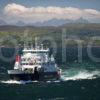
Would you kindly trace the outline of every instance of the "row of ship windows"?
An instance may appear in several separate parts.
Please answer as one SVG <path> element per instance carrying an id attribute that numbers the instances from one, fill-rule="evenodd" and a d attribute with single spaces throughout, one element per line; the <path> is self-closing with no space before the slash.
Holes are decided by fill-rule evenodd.
<path id="1" fill-rule="evenodd" d="M 31 65 L 40 64 L 42 63 L 21 63 L 21 65 Z M 45 65 L 49 63 L 44 63 Z M 53 64 L 55 63 L 51 63 L 49 64 Z"/>
<path id="2" fill-rule="evenodd" d="M 28 58 L 29 59 L 23 59 L 25 58 L 21 59 L 21 61 L 29 61 L 33 59 Z M 34 59 L 33 60 L 37 60 L 41 61 L 41 59 Z"/>
<path id="3" fill-rule="evenodd" d="M 34 53 L 40 54 L 44 55 L 42 54 L 48 54 L 48 51 L 43 51 L 45 52 L 41 51 L 40 52 L 38 51 L 39 52 L 35 51 L 37 52 L 33 51 L 25 51 L 24 54 L 27 53 L 31 53 L 36 54 Z"/>
<path id="4" fill-rule="evenodd" d="M 34 65 L 34 63 L 21 63 L 21 65 Z M 35 63 L 38 64 L 42 64 L 40 63 Z"/>

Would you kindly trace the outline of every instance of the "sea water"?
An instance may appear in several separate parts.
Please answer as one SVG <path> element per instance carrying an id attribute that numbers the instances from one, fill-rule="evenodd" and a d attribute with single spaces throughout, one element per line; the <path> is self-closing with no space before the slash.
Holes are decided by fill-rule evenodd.
<path id="1" fill-rule="evenodd" d="M 60 80 L 50 81 L 41 82 L 37 81 L 20 81 L 10 80 L 8 75 L 7 72 L 8 69 L 12 69 L 13 67 L 14 62 L 5 62 L 1 60 L 0 61 L 0 100 L 11 100 L 9 99 L 16 100 L 100 100 L 100 68 L 95 65 L 96 64 L 92 65 L 92 61 L 89 67 L 87 69 L 87 62 L 85 65 L 85 62 L 83 67 L 83 63 L 79 64 L 78 68 L 77 65 L 77 63 L 74 63 L 74 67 L 70 67 L 69 67 L 67 63 L 63 68 L 63 65 L 61 65 L 61 67 L 62 71 Z M 72 65 L 73 66 L 72 62 L 70 62 L 70 66 Z"/>

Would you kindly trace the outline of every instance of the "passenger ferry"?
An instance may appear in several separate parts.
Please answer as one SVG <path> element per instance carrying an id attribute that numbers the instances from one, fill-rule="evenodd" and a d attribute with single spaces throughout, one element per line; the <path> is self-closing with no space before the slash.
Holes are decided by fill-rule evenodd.
<path id="1" fill-rule="evenodd" d="M 44 48 L 43 44 L 39 45 L 38 46 L 36 41 L 34 48 L 33 46 L 28 47 L 30 46 L 28 46 L 24 45 L 24 47 L 22 51 L 22 55 L 17 54 L 16 57 L 14 68 L 14 70 L 8 70 L 8 73 L 11 79 L 14 80 L 19 80 L 17 81 L 23 80 L 27 81 L 32 80 L 32 81 L 36 80 L 40 81 L 49 80 L 58 80 L 60 79 L 61 71 L 61 70 L 58 66 L 57 68 L 57 64 L 55 62 L 54 56 L 51 54 L 50 56 L 50 49 L 48 48 Z"/>

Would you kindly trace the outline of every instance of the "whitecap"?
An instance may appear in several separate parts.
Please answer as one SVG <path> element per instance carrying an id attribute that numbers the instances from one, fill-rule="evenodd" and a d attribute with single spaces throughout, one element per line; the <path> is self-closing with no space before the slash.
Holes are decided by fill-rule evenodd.
<path id="1" fill-rule="evenodd" d="M 94 79 L 100 76 L 100 71 L 95 71 L 89 72 L 85 70 L 77 72 L 77 74 L 72 76 L 67 76 L 64 74 L 61 75 L 61 80 L 65 81 L 72 80 L 76 80 L 89 79 Z M 65 72 L 64 71 L 64 73 L 65 73 Z"/>
<path id="2" fill-rule="evenodd" d="M 22 81 L 10 80 L 2 80 L 0 81 L 1 83 L 10 84 L 25 84 L 30 83 L 37 82 L 39 81 L 30 81 L 32 80 L 26 81 Z"/>

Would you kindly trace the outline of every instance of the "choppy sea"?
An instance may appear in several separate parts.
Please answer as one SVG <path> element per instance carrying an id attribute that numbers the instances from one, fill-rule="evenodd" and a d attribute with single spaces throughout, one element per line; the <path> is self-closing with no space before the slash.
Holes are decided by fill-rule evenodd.
<path id="1" fill-rule="evenodd" d="M 52 81 L 41 82 L 35 81 L 18 81 L 10 80 L 8 75 L 7 74 L 7 70 L 13 68 L 13 62 L 5 62 L 1 60 L 0 61 L 0 100 L 100 100 L 100 68 L 95 66 L 95 63 L 92 67 L 90 66 L 87 68 L 84 63 L 84 67 L 81 63 L 79 68 L 75 66 L 73 67 L 68 67 L 68 65 L 64 66 L 62 69 L 61 79 L 60 80 Z M 82 68 L 81 65 L 83 66 Z"/>

